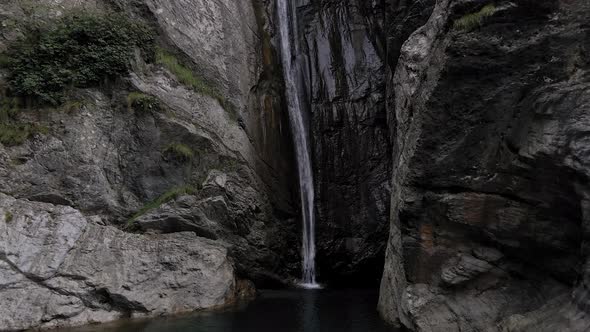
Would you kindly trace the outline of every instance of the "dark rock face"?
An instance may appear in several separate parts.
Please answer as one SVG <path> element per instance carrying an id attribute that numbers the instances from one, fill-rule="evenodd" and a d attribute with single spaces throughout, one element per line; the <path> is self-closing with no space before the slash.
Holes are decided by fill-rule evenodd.
<path id="1" fill-rule="evenodd" d="M 334 284 L 366 281 L 376 283 L 381 273 L 387 221 L 389 212 L 389 186 L 391 149 L 386 119 L 384 96 L 383 33 L 373 32 L 381 29 L 382 17 L 372 14 L 381 12 L 381 6 L 364 1 L 299 1 L 297 4 L 299 47 L 303 63 L 301 67 L 302 93 L 310 115 L 310 133 L 313 152 L 317 215 L 317 260 L 321 280 Z"/>
<path id="2" fill-rule="evenodd" d="M 386 105 L 391 97 L 387 88 L 387 81 L 397 61 L 402 44 L 415 29 L 426 22 L 435 1 L 343 1 L 297 1 L 299 51 L 302 59 L 301 74 L 301 94 L 310 115 L 310 134 L 313 148 L 314 173 L 316 189 L 318 261 L 321 279 L 332 284 L 376 284 L 382 273 L 382 264 L 389 218 L 392 144 L 391 139 L 393 127 L 388 124 Z"/>
<path id="3" fill-rule="evenodd" d="M 417 331 L 584 331 L 589 329 L 587 284 L 588 198 L 589 157 L 588 136 L 590 106 L 590 27 L 587 22 L 590 6 L 586 1 L 520 1 L 496 3 L 493 15 L 468 31 L 454 28 L 453 23 L 468 14 L 477 12 L 486 4 L 479 1 L 438 1 L 430 20 L 405 42 L 392 79 L 389 83 L 389 123 L 394 130 L 391 229 L 381 290 L 380 309 L 386 319 L 399 322 Z"/>

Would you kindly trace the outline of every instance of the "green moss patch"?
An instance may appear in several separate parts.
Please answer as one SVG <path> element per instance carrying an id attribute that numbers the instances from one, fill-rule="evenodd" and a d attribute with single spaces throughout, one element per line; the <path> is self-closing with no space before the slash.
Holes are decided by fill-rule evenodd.
<path id="1" fill-rule="evenodd" d="M 3 145 L 12 146 L 19 145 L 23 143 L 28 139 L 36 134 L 48 134 L 48 128 L 43 126 L 32 124 L 0 124 L 0 141 Z"/>
<path id="2" fill-rule="evenodd" d="M 9 56 L 5 54 L 0 54 L 0 68 L 6 68 L 10 65 L 11 61 Z"/>
<path id="3" fill-rule="evenodd" d="M 16 120 L 16 116 L 21 109 L 20 100 L 16 98 L 0 97 L 0 143 L 7 146 L 11 146 L 20 145 L 35 134 L 46 134 L 49 128 L 36 124 L 20 123 Z"/>
<path id="4" fill-rule="evenodd" d="M 485 18 L 490 17 L 496 12 L 496 6 L 493 4 L 488 4 L 481 9 L 477 12 L 468 14 L 454 21 L 453 27 L 458 30 L 470 31 L 480 26 L 483 22 Z"/>
<path id="5" fill-rule="evenodd" d="M 155 111 L 160 111 L 161 107 L 160 101 L 155 97 L 143 93 L 137 92 L 131 92 L 127 97 L 127 101 L 128 109 L 137 112 L 143 113 Z"/>
<path id="6" fill-rule="evenodd" d="M 18 98 L 4 97 L 0 97 L 0 123 L 4 123 L 17 115 L 21 107 L 20 105 L 21 103 Z"/>
<path id="7" fill-rule="evenodd" d="M 62 104 L 59 108 L 59 110 L 68 113 L 81 110 L 85 105 L 86 107 L 86 102 L 82 100 L 69 100 Z"/>

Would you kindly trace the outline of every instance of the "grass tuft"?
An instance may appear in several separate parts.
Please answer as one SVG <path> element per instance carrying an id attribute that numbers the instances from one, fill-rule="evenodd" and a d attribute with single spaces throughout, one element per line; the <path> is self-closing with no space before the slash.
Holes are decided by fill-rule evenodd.
<path id="1" fill-rule="evenodd" d="M 184 144 L 180 143 L 175 143 L 167 146 L 164 150 L 164 154 L 170 155 L 174 157 L 174 159 L 185 162 L 188 161 L 192 160 L 194 156 L 194 153 L 192 149 L 188 146 Z"/>
<path id="2" fill-rule="evenodd" d="M 19 145 L 23 143 L 28 139 L 36 134 L 47 134 L 49 130 L 47 127 L 34 124 L 8 124 L 0 123 L 0 143 L 7 146 L 14 146 Z"/>
<path id="3" fill-rule="evenodd" d="M 47 127 L 35 124 L 30 124 L 18 123 L 15 119 L 17 114 L 20 110 L 21 107 L 19 98 L 13 98 L 5 97 L 0 99 L 0 143 L 7 146 L 14 146 L 22 144 L 29 138 L 36 134 L 46 134 L 49 130 Z"/>
<path id="4" fill-rule="evenodd" d="M 13 219 L 14 216 L 13 215 L 11 212 L 7 211 L 6 213 L 5 211 L 5 221 L 6 223 L 10 223 Z"/>
<path id="5" fill-rule="evenodd" d="M 140 217 L 144 215 L 148 212 L 161 206 L 184 195 L 192 195 L 197 191 L 191 186 L 184 186 L 171 189 L 163 194 L 155 200 L 145 205 L 130 218 L 127 222 L 127 226 L 128 228 L 134 224 Z"/>
<path id="6" fill-rule="evenodd" d="M 5 123 L 11 118 L 15 117 L 20 110 L 21 106 L 20 107 L 21 102 L 18 98 L 4 97 L 0 97 L 0 123 Z"/>
<path id="7" fill-rule="evenodd" d="M 181 63 L 177 57 L 161 48 L 158 48 L 156 52 L 156 62 L 164 67 L 174 74 L 179 81 L 181 83 L 193 89 L 198 93 L 209 96 L 217 100 L 223 108 L 231 114 L 235 113 L 235 111 L 229 102 L 216 88 L 212 86 L 201 77 L 200 77 L 189 68 Z"/>
<path id="8" fill-rule="evenodd" d="M 462 17 L 458 19 L 454 22 L 453 27 L 458 30 L 470 31 L 480 26 L 485 18 L 490 17 L 496 12 L 496 6 L 493 4 L 488 4 L 482 8 L 482 9 L 475 13 L 466 14 Z"/>
<path id="9" fill-rule="evenodd" d="M 65 112 L 68 113 L 72 113 L 72 112 L 81 110 L 86 104 L 85 101 L 79 100 L 69 100 L 59 107 L 60 110 Z"/>
<path id="10" fill-rule="evenodd" d="M 155 97 L 138 92 L 131 92 L 127 97 L 127 102 L 128 110 L 138 112 L 144 112 L 159 111 L 161 107 L 159 100 Z"/>

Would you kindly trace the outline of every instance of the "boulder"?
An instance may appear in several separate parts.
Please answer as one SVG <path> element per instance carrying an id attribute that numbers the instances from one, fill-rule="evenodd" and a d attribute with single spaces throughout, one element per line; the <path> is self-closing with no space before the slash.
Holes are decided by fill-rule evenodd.
<path id="1" fill-rule="evenodd" d="M 18 199 L 0 193 L 0 314 L 0 330 L 13 330 L 58 327 L 110 321 L 122 318 L 168 315 L 221 306 L 232 302 L 237 294 L 236 282 L 233 265 L 224 247 L 210 240 L 196 236 L 193 232 L 182 232 L 160 235 L 144 235 L 127 233 L 111 226 L 96 225 L 74 208 Z"/>

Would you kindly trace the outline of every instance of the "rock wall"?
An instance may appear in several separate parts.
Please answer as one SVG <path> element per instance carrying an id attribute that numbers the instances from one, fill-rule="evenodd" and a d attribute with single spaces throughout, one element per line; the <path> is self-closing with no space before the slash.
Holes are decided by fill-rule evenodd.
<path id="1" fill-rule="evenodd" d="M 587 285 L 588 169 L 589 152 L 587 142 L 590 87 L 590 31 L 587 23 L 590 7 L 586 1 L 459 1 L 439 0 L 427 23 L 414 32 L 404 44 L 388 87 L 388 110 L 390 127 L 394 133 L 391 214 L 391 228 L 381 288 L 380 311 L 391 323 L 401 323 L 415 331 L 585 331 L 589 329 Z M 492 14 L 466 29 L 454 24 L 491 3 Z"/>
<path id="2" fill-rule="evenodd" d="M 387 321 L 418 331 L 588 331 L 590 272 L 588 237 L 590 151 L 588 145 L 590 78 L 590 4 L 583 0 L 497 1 L 453 0 L 315 1 L 297 0 L 296 42 L 302 62 L 299 81 L 308 112 L 314 157 L 318 215 L 318 263 L 323 281 L 369 285 L 379 277 L 385 254 L 379 309 Z M 18 146 L 0 146 L 0 297 L 0 329 L 73 325 L 130 316 L 158 315 L 222 305 L 236 297 L 236 279 L 249 278 L 264 286 L 298 274 L 300 244 L 290 135 L 283 101 L 279 62 L 273 44 L 276 37 L 272 0 L 226 1 L 95 0 L 11 1 L 0 3 L 0 51 L 23 32 L 20 24 L 26 17 L 44 21 L 79 5 L 98 10 L 115 9 L 154 26 L 159 43 L 226 96 L 230 107 L 184 86 L 165 68 L 136 59 L 130 77 L 110 87 L 76 91 L 83 102 L 72 110 L 25 110 L 18 115 L 21 122 L 42 124 L 49 129 Z M 128 109 L 125 98 L 131 90 L 158 97 L 162 111 L 140 114 Z M 179 142 L 195 151 L 191 160 L 175 160 L 165 150 Z M 144 211 L 149 203 L 171 192 L 175 198 Z M 136 233 L 122 231 L 133 216 Z M 177 279 L 185 271 L 190 279 Z M 169 279 L 182 281 L 170 287 Z"/>
<path id="3" fill-rule="evenodd" d="M 234 300 L 236 287 L 233 265 L 224 247 L 213 241 L 201 238 L 190 232 L 161 235 L 143 235 L 126 233 L 113 227 L 101 225 L 93 218 L 86 218 L 77 210 L 70 207 L 20 200 L 0 193 L 0 287 L 3 300 L 0 304 L 0 330 L 20 330 L 32 328 L 44 328 L 104 322 L 126 317 L 140 317 L 173 314 L 224 305 Z"/>
<path id="4" fill-rule="evenodd" d="M 207 187 L 207 180 L 219 175 L 225 179 L 223 186 L 197 192 L 197 199 L 224 197 L 227 220 L 206 220 L 221 229 L 216 236 L 224 239 L 240 259 L 239 271 L 256 280 L 258 274 L 285 274 L 292 270 L 288 265 L 298 260 L 296 250 L 290 263 L 280 259 L 288 248 L 296 226 L 292 204 L 292 154 L 286 114 L 281 108 L 280 91 L 267 72 L 273 68 L 276 60 L 271 47 L 260 37 L 267 28 L 256 20 L 260 4 L 207 1 L 197 4 L 180 1 L 97 1 L 93 2 L 59 1 L 32 6 L 35 2 L 10 1 L 2 5 L 4 21 L 23 22 L 28 17 L 44 20 L 61 15 L 73 7 L 84 5 L 95 10 L 116 9 L 152 25 L 170 52 L 175 54 L 209 84 L 228 97 L 230 106 L 220 104 L 215 98 L 197 93 L 178 83 L 173 75 L 160 66 L 138 62 L 128 82 L 116 86 L 109 92 L 101 90 L 81 91 L 79 96 L 85 104 L 73 114 L 43 110 L 22 112 L 23 121 L 40 122 L 49 128 L 49 134 L 39 136 L 19 147 L 2 147 L 3 160 L 0 190 L 15 197 L 73 206 L 86 214 L 99 215 L 108 223 L 121 224 L 145 205 L 168 191 L 184 186 Z M 163 111 L 156 114 L 132 114 L 126 110 L 125 94 L 131 89 L 157 97 L 163 105 Z M 185 144 L 195 151 L 195 160 L 179 164 L 165 155 L 166 146 L 177 143 Z M 19 24 L 4 29 L 4 47 L 22 32 Z"/>
<path id="5" fill-rule="evenodd" d="M 135 59 L 130 76 L 105 87 L 75 91 L 76 103 L 62 109 L 22 109 L 17 117 L 20 122 L 37 124 L 47 129 L 17 146 L 0 146 L 0 216 L 0 228 L 11 232 L 24 231 L 37 246 L 17 248 L 11 243 L 0 241 L 4 277 L 0 286 L 1 310 L 0 330 L 69 325 L 110 320 L 131 315 L 161 315 L 222 305 L 231 300 L 235 279 L 250 279 L 262 286 L 280 284 L 297 274 L 299 267 L 299 234 L 293 200 L 294 177 L 291 145 L 287 114 L 282 107 L 281 87 L 275 74 L 277 60 L 269 35 L 266 10 L 260 1 L 185 1 L 119 0 L 73 1 L 10 0 L 0 3 L 0 53 L 24 32 L 26 20 L 48 21 L 81 6 L 97 11 L 115 10 L 153 26 L 160 45 L 228 99 L 228 105 L 221 105 L 217 98 L 200 93 L 181 84 L 173 74 L 160 65 Z M 138 112 L 129 107 L 126 98 L 130 91 L 140 92 L 159 99 L 160 110 L 152 112 Z M 67 253 L 55 259 L 43 244 L 54 239 L 63 239 Z M 167 149 L 173 144 L 183 144 L 195 154 L 189 159 L 176 159 Z M 76 234 L 70 234 L 70 221 L 86 240 L 76 244 Z M 41 262 L 28 257 L 24 268 L 15 260 L 37 253 Z M 194 278 L 175 286 L 167 281 L 174 278 Z M 108 261 L 113 255 L 124 258 L 124 266 Z M 43 271 L 45 259 L 55 261 L 51 271 Z M 21 311 L 31 313 L 18 319 L 7 318 Z M 103 272 L 112 272 L 124 279 L 109 279 Z M 19 303 L 19 295 L 31 291 L 31 296 Z M 52 300 L 49 304 L 36 300 L 38 296 Z M 157 204 L 153 203 L 166 196 L 174 198 Z M 80 258 L 79 267 L 67 261 Z M 199 253 L 211 253 L 210 259 Z M 157 270 L 146 271 L 151 264 Z"/>
<path id="6" fill-rule="evenodd" d="M 302 61 L 301 72 L 301 86 L 304 103 L 310 115 L 310 133 L 312 144 L 316 190 L 318 263 L 321 279 L 330 283 L 376 283 L 381 273 L 387 223 L 389 211 L 388 206 L 391 147 L 389 143 L 384 98 L 385 94 L 382 33 L 378 32 L 382 24 L 382 17 L 377 14 L 383 9 L 380 4 L 364 1 L 299 1 L 294 4 L 297 11 L 297 36 L 299 52 Z"/>

